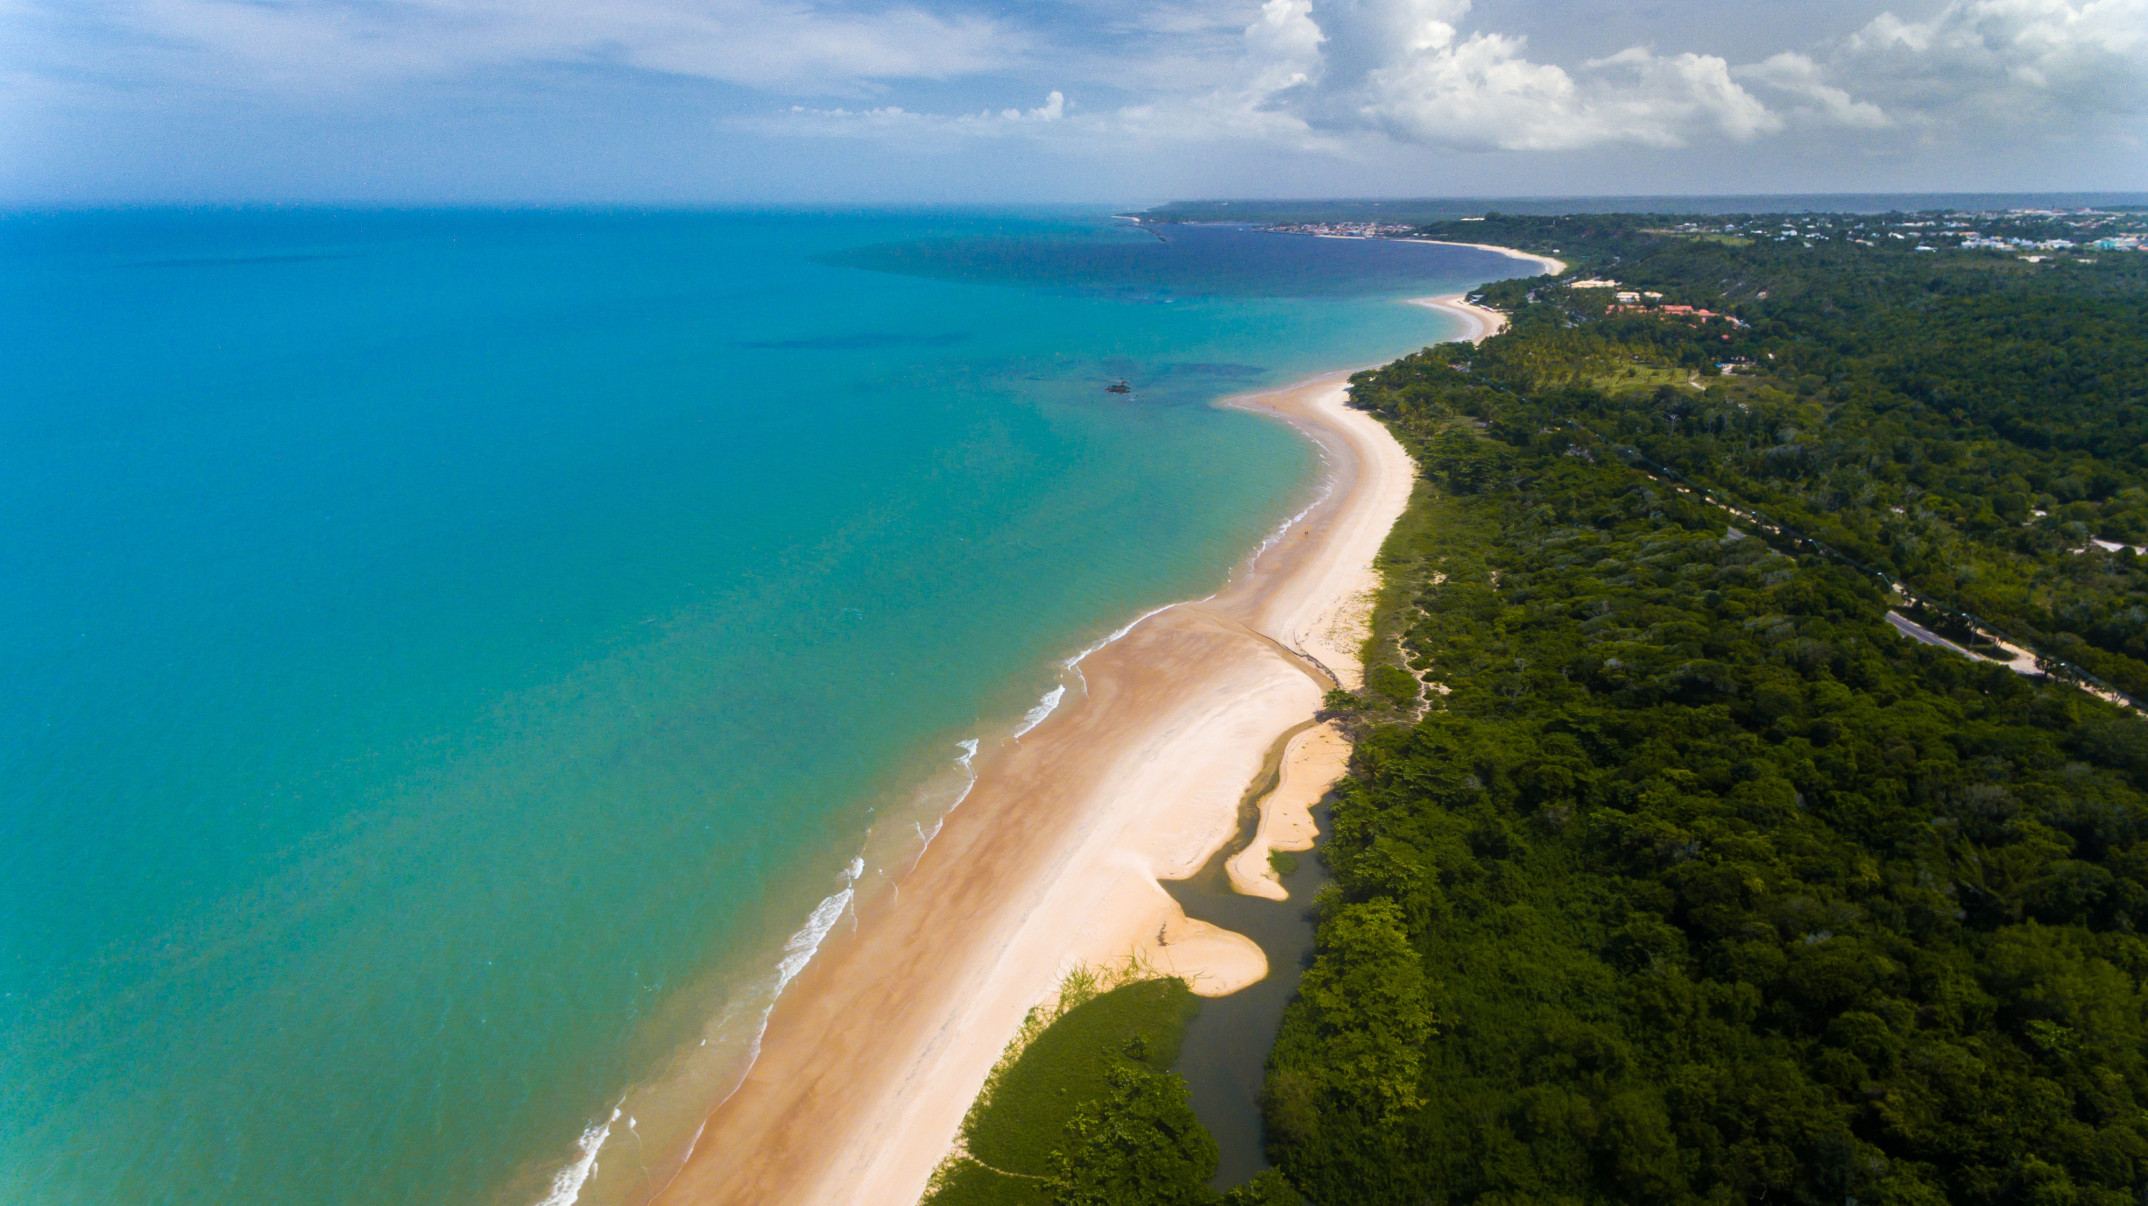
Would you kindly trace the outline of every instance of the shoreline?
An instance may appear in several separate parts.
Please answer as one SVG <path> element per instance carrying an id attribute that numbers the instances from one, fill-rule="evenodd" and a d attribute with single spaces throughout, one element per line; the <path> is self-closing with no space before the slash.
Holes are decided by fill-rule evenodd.
<path id="1" fill-rule="evenodd" d="M 1456 341 L 1480 342 L 1503 331 L 1509 321 L 1504 313 L 1469 301 L 1466 293 L 1450 293 L 1433 296 L 1407 299 L 1408 303 L 1449 315 L 1466 324 L 1466 332 Z M 1484 250 L 1536 266 L 1542 275 L 1559 275 L 1567 271 L 1567 264 L 1560 259 L 1503 246 L 1417 238 L 1402 238 L 1395 241 Z"/>
<path id="2" fill-rule="evenodd" d="M 1457 341 L 1476 343 L 1500 333 L 1506 327 L 1507 317 L 1502 312 L 1469 302 L 1464 294 L 1455 293 L 1428 297 L 1406 299 L 1407 303 L 1451 316 L 1465 324 L 1466 331 Z"/>
<path id="3" fill-rule="evenodd" d="M 1232 869 L 1237 892 L 1272 897 L 1265 849 L 1309 848 L 1317 836 L 1310 810 L 1348 763 L 1347 740 L 1302 740 L 1329 685 L 1362 686 L 1360 658 L 1379 581 L 1374 560 L 1415 489 L 1416 466 L 1382 423 L 1347 406 L 1349 369 L 1217 402 L 1289 423 L 1320 450 L 1328 466 L 1319 495 L 1260 544 L 1216 594 L 1152 609 L 1063 663 L 1077 690 L 1054 689 L 996 748 L 964 756 L 971 778 L 960 809 L 941 817 L 891 903 L 831 938 L 764 1019 L 758 1053 L 736 1087 L 703 1119 L 683 1160 L 652 1202 L 916 1201 L 956 1142 L 961 1121 L 1030 1008 L 1053 997 L 1068 970 L 1141 964 L 1157 974 L 1184 976 L 1200 995 L 1224 996 L 1267 975 L 1266 954 L 1248 938 L 1189 918 L 1161 884 L 1191 877 L 1237 833 L 1240 801 L 1283 743 L 1276 782 L 1260 802 L 1259 865 Z M 1461 339 L 1477 343 L 1503 329 L 1506 316 L 1452 295 L 1410 301 L 1463 319 Z M 1561 261 L 1491 244 L 1448 244 L 1494 251 L 1557 274 Z"/>
<path id="4" fill-rule="evenodd" d="M 1566 272 L 1568 267 L 1566 262 L 1557 258 L 1501 245 L 1410 237 L 1400 237 L 1394 241 L 1453 247 L 1486 251 L 1535 265 L 1539 270 L 1539 275 L 1557 276 Z"/>
<path id="5" fill-rule="evenodd" d="M 1198 993 L 1221 996 L 1265 976 L 1266 957 L 1250 939 L 1188 918 L 1160 883 L 1193 875 L 1234 834 L 1240 799 L 1278 737 L 1314 714 L 1332 676 L 1354 687 L 1376 578 L 1372 562 L 1413 489 L 1416 467 L 1380 423 L 1348 407 L 1345 372 L 1224 402 L 1289 422 L 1327 455 L 1325 491 L 1267 541 L 1216 595 L 1152 611 L 1078 659 L 1085 686 L 1023 734 L 977 756 L 977 780 L 890 901 L 831 937 L 774 1007 L 758 1057 L 742 1083 L 707 1119 L 693 1153 L 655 1200 L 669 1202 L 915 1201 L 952 1144 L 963 1116 L 1024 1015 L 1076 966 L 1119 967 L 1132 960 L 1188 979 Z"/>

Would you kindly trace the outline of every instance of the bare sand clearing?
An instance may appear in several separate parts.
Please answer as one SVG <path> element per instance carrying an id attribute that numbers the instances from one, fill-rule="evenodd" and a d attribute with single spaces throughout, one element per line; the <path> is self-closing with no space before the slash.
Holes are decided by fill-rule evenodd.
<path id="1" fill-rule="evenodd" d="M 830 939 L 774 1009 L 760 1056 L 740 1089 L 711 1116 L 695 1151 L 660 1201 L 801 1205 L 914 1203 L 955 1138 L 960 1120 L 1022 1018 L 1076 965 L 1117 965 L 1133 955 L 1213 996 L 1265 976 L 1265 956 L 1248 938 L 1187 919 L 1158 882 L 1191 874 L 1232 835 L 1240 800 L 1279 737 L 1312 716 L 1332 678 L 1355 687 L 1378 549 L 1408 501 L 1416 470 L 1400 446 L 1374 418 L 1347 408 L 1341 374 L 1233 402 L 1286 420 L 1320 445 L 1326 457 L 1328 492 L 1213 598 L 1160 611 L 1081 663 L 1088 689 L 1023 738 L 979 755 L 977 785 L 893 896 Z M 1292 771 L 1286 756 L 1284 778 L 1310 786 L 1318 771 Z"/>

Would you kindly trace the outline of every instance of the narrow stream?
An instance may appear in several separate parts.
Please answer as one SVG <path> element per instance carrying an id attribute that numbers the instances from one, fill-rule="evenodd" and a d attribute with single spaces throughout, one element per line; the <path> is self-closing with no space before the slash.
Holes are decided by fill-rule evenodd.
<path id="1" fill-rule="evenodd" d="M 1314 850 L 1294 854 L 1295 866 L 1281 877 L 1290 899 L 1279 902 L 1233 892 L 1223 865 L 1250 838 L 1250 828 L 1187 880 L 1164 884 L 1188 915 L 1249 936 L 1266 952 L 1271 972 L 1263 980 L 1233 995 L 1203 1001 L 1186 1032 L 1174 1070 L 1190 1082 L 1193 1110 L 1219 1143 L 1220 1161 L 1214 1186 L 1228 1189 L 1270 1166 L 1263 1151 L 1263 1127 L 1259 1101 L 1266 1060 L 1286 1007 L 1313 952 L 1315 895 L 1332 879 Z M 1313 811 L 1321 834 L 1329 832 L 1329 810 L 1324 802 Z"/>

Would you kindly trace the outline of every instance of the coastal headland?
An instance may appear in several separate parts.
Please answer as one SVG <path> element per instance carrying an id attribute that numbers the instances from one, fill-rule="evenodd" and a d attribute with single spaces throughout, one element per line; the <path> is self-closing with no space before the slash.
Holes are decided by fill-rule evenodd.
<path id="1" fill-rule="evenodd" d="M 1380 547 L 1410 501 L 1417 470 L 1406 452 L 1378 420 L 1348 407 L 1348 373 L 1335 373 L 1224 403 L 1288 422 L 1321 450 L 1325 470 L 1319 497 L 1266 542 L 1216 595 L 1154 611 L 1079 662 L 1077 691 L 1040 726 L 977 754 L 977 783 L 891 898 L 833 935 L 773 1009 L 759 1056 L 736 1092 L 711 1114 L 689 1158 L 655 1199 L 667 1203 L 914 1202 L 953 1143 L 963 1116 L 1028 1010 L 1051 996 L 1070 969 L 1139 966 L 1154 974 L 1182 976 L 1200 995 L 1226 995 L 1267 975 L 1266 956 L 1249 938 L 1188 918 L 1160 883 L 1190 876 L 1232 837 L 1248 785 L 1276 774 L 1263 849 L 1309 846 L 1310 818 L 1298 819 L 1347 765 L 1347 746 L 1330 727 L 1306 728 L 1329 687 L 1359 688 Z M 1497 331 L 1496 316 L 1454 297 L 1440 306 L 1471 319 L 1471 341 Z M 1262 892 L 1260 869 L 1245 867 L 1239 891 Z"/>

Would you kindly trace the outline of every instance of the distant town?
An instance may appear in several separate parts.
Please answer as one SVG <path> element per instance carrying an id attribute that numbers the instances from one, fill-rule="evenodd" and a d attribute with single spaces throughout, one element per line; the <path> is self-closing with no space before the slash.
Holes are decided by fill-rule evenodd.
<path id="1" fill-rule="evenodd" d="M 1983 212 L 1949 211 L 1878 214 L 1823 213 L 1695 219 L 1664 225 L 1662 233 L 1750 242 L 1765 241 L 1812 246 L 1835 242 L 1924 253 L 1979 252 L 2012 254 L 2034 262 L 2055 254 L 2148 251 L 2148 214 L 2135 210 L 2072 209 L 2013 209 Z M 1354 221 L 1280 223 L 1267 228 L 1279 232 L 1335 238 L 1398 238 L 1411 236 L 1420 228 L 1409 224 Z"/>

